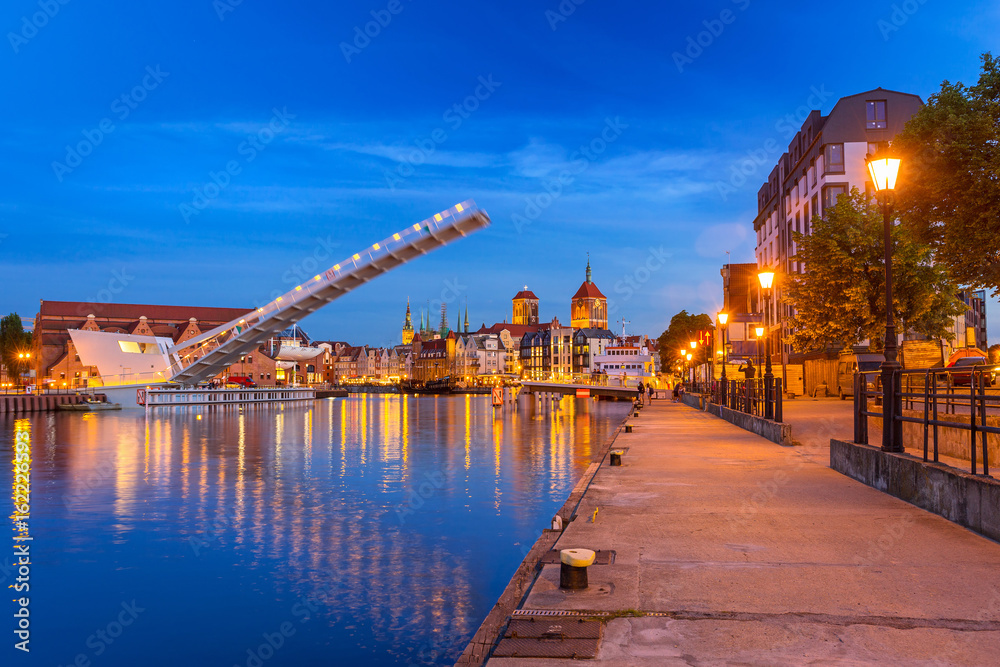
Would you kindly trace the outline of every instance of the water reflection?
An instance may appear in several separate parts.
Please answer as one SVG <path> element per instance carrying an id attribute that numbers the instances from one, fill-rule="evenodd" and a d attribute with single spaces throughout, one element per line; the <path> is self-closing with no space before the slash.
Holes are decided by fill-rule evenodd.
<path id="1" fill-rule="evenodd" d="M 33 510 L 42 550 L 36 624 L 48 639 L 32 656 L 51 664 L 68 664 L 80 653 L 95 658 L 84 639 L 123 600 L 139 599 L 150 611 L 100 657 L 100 664 L 246 664 L 262 637 L 289 621 L 296 631 L 266 663 L 270 665 L 351 664 L 451 664 L 494 603 L 522 556 L 522 547 L 531 544 L 569 492 L 595 450 L 625 414 L 628 405 L 567 398 L 555 410 L 537 414 L 528 400 L 518 410 L 494 411 L 487 396 L 407 397 L 380 395 L 294 406 L 258 406 L 190 412 L 76 415 L 48 414 L 29 417 L 35 455 Z M 13 449 L 13 421 L 0 420 L 4 449 Z M 190 642 L 167 641 L 172 636 L 192 637 Z"/>

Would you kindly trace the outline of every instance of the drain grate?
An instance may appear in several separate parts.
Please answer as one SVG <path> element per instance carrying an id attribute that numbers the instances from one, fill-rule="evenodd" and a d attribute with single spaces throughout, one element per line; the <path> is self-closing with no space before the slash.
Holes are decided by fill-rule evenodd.
<path id="1" fill-rule="evenodd" d="M 613 550 L 597 550 L 595 553 L 595 560 L 593 565 L 609 565 L 614 563 L 616 552 Z M 542 564 L 560 564 L 560 550 L 551 550 L 542 556 L 539 561 Z"/>
<path id="2" fill-rule="evenodd" d="M 575 658 L 579 659 L 596 658 L 599 644 L 603 635 L 603 622 L 596 620 L 588 620 L 577 617 L 565 617 L 557 619 L 541 617 L 519 617 L 511 621 L 504 636 L 493 653 L 494 657 L 551 658 Z"/>

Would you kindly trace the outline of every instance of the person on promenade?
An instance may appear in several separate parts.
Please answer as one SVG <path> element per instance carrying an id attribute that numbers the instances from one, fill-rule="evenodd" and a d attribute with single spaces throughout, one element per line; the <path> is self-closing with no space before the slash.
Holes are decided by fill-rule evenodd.
<path id="1" fill-rule="evenodd" d="M 644 405 L 645 403 L 645 387 L 641 380 L 640 380 L 637 386 L 638 393 L 639 395 L 640 403 Z"/>
<path id="2" fill-rule="evenodd" d="M 650 405 L 652 403 L 651 402 L 654 397 L 654 388 L 652 382 L 650 382 L 647 386 L 647 392 Z"/>
<path id="3" fill-rule="evenodd" d="M 756 374 L 756 369 L 753 365 L 752 360 L 748 360 L 746 364 L 742 365 L 738 368 L 738 372 L 743 372 L 746 379 L 754 379 Z"/>
<path id="4" fill-rule="evenodd" d="M 678 402 L 680 395 L 680 381 L 674 384 L 672 395 L 673 395 L 672 402 Z"/>

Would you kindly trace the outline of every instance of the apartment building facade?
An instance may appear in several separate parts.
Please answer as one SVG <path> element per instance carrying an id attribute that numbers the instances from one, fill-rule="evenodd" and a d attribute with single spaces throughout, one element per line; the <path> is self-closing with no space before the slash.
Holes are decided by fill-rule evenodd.
<path id="1" fill-rule="evenodd" d="M 787 324 L 792 308 L 782 304 L 783 276 L 802 273 L 807 269 L 795 258 L 797 250 L 792 232 L 810 234 L 812 217 L 821 215 L 836 204 L 838 195 L 849 193 L 853 187 L 871 194 L 872 188 L 864 157 L 891 140 L 924 104 L 916 95 L 878 88 L 840 99 L 826 117 L 817 110 L 810 113 L 758 192 L 758 213 L 754 220 L 757 267 L 777 273 L 771 300 L 762 306 L 767 324 L 766 345 L 782 360 L 802 356 L 785 344 L 777 343 L 787 339 Z"/>

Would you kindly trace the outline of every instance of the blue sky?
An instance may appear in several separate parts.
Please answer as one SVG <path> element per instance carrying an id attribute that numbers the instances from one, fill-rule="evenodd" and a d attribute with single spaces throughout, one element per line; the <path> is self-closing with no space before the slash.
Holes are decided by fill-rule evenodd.
<path id="1" fill-rule="evenodd" d="M 259 0 L 177 0 L 159 5 L 77 0 L 9 0 L 0 14 L 0 85 L 5 94 L 0 137 L 0 311 L 34 316 L 40 299 L 253 307 L 294 286 L 310 267 L 325 266 L 457 202 L 472 198 L 492 217 L 493 227 L 384 276 L 304 321 L 313 337 L 379 345 L 397 342 L 406 302 L 448 301 L 451 317 L 467 300 L 473 324 L 510 319 L 510 298 L 526 283 L 541 299 L 541 316 L 569 321 L 569 299 L 582 280 L 589 251 L 596 283 L 614 302 L 613 318 L 629 320 L 629 331 L 659 335 L 676 311 L 714 312 L 721 298 L 720 266 L 727 261 L 752 261 L 756 192 L 778 154 L 737 188 L 730 177 L 735 163 L 774 140 L 787 145 L 783 121 L 813 102 L 827 114 L 839 97 L 882 86 L 929 97 L 945 79 L 975 82 L 981 52 L 996 49 L 1000 9 L 994 2 L 842 2 L 832 5 L 729 0 L 701 3 L 612 3 L 601 0 L 442 2 L 411 0 L 264 3 Z M 989 302 L 991 341 L 1000 340 L 1000 303 Z M 563 184 L 556 177 L 569 166 L 575 174 Z"/>

